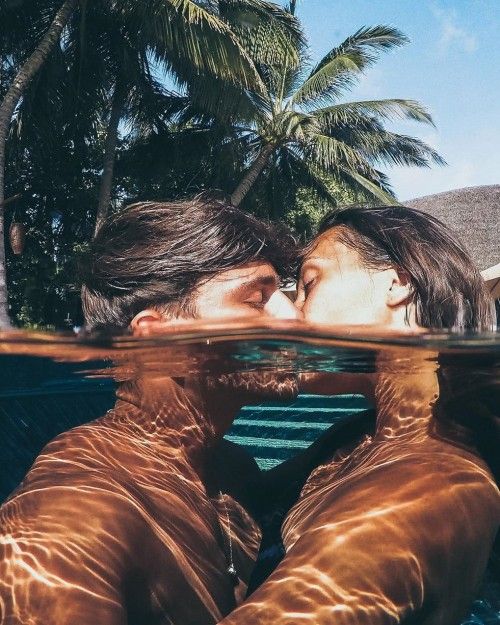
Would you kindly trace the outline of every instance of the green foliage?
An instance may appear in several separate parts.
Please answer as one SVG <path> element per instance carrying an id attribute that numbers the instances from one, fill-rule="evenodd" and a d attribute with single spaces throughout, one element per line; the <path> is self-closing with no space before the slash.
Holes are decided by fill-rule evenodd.
<path id="1" fill-rule="evenodd" d="M 341 186 L 333 180 L 325 180 L 325 184 L 328 188 L 332 196 L 336 198 L 335 206 L 331 201 L 326 200 L 320 196 L 313 190 L 305 187 L 298 189 L 295 198 L 295 204 L 286 214 L 285 218 L 286 222 L 302 240 L 306 240 L 314 236 L 323 217 L 330 211 L 357 203 L 369 204 L 369 200 L 364 196 L 358 195 L 348 188 Z"/>
<path id="2" fill-rule="evenodd" d="M 238 204 L 246 195 L 248 188 L 260 173 L 259 185 L 265 185 L 263 177 L 272 177 L 274 186 L 282 179 L 281 188 L 296 190 L 305 186 L 335 206 L 337 199 L 324 184 L 325 175 L 340 186 L 375 199 L 380 203 L 393 203 L 395 199 L 388 180 L 379 167 L 387 164 L 427 167 L 432 163 L 443 164 L 443 159 L 430 147 L 420 140 L 388 131 L 383 124 L 394 119 L 404 119 L 432 125 L 431 115 L 418 102 L 400 99 L 376 100 L 344 103 L 340 101 L 356 82 L 362 73 L 376 61 L 380 53 L 401 46 L 407 42 L 406 37 L 395 28 L 386 25 L 361 29 L 332 50 L 312 69 L 308 68 L 307 55 L 303 51 L 301 61 L 297 67 L 284 65 L 270 70 L 263 78 L 267 88 L 263 96 L 251 99 L 254 109 L 253 121 L 244 128 L 254 146 L 254 156 L 250 155 L 242 181 L 231 197 Z M 273 153 L 263 169 L 259 155 L 270 148 Z M 290 199 L 285 194 L 287 206 Z"/>
<path id="3" fill-rule="evenodd" d="M 208 162 L 217 163 L 211 144 L 206 138 L 182 141 L 167 175 L 153 167 L 141 180 L 127 172 L 140 169 L 141 145 L 157 136 L 160 154 L 176 142 L 175 121 L 188 106 L 199 115 L 224 115 L 229 108 L 219 92 L 239 93 L 263 89 L 256 63 L 296 63 L 302 35 L 298 21 L 277 6 L 262 0 L 229 0 L 207 3 L 202 0 L 140 0 L 112 2 L 80 0 L 61 39 L 26 91 L 12 119 L 7 149 L 6 196 L 23 193 L 15 208 L 18 218 L 29 228 L 24 255 L 16 257 L 7 249 L 8 280 L 11 316 L 16 323 L 32 327 L 65 327 L 70 321 L 81 323 L 76 264 L 80 249 L 93 234 L 111 99 L 119 84 L 123 97 L 120 127 L 125 138 L 116 147 L 123 172 L 123 182 L 116 184 L 111 198 L 117 207 L 126 196 L 151 199 L 184 195 L 200 187 L 189 181 L 198 168 L 214 173 L 209 184 L 218 186 L 216 167 L 206 168 Z M 39 43 L 59 6 L 58 0 L 42 0 L 35 6 L 27 0 L 19 0 L 0 5 L 0 94 L 2 98 L 21 66 Z M 167 75 L 184 91 L 182 95 L 169 92 L 164 85 Z M 6 212 L 6 230 L 12 218 L 11 206 Z M 250 50 L 260 57 L 251 58 Z M 193 165 L 185 167 L 194 156 Z"/>
<path id="4" fill-rule="evenodd" d="M 25 252 L 19 258 L 7 250 L 10 313 L 17 324 L 33 328 L 62 328 L 82 322 L 76 266 L 94 232 L 112 95 L 119 84 L 123 94 L 111 203 L 114 210 L 131 201 L 180 198 L 213 189 L 229 198 L 266 145 L 273 144 L 272 152 L 257 180 L 245 196 L 241 206 L 259 216 L 287 222 L 302 238 L 311 236 L 323 215 L 333 208 L 361 201 L 394 201 L 388 180 L 378 167 L 385 164 L 427 166 L 441 158 L 420 140 L 388 132 L 384 122 L 399 118 L 432 124 L 429 114 L 416 102 L 405 100 L 341 101 L 360 75 L 375 62 L 380 52 L 402 45 L 407 39 L 394 28 L 379 26 L 362 29 L 335 48 L 313 68 L 308 66 L 306 43 L 290 2 L 290 13 L 265 0 L 118 0 L 114 2 L 81 0 L 59 44 L 33 80 L 15 112 L 7 145 L 6 197 L 22 192 L 22 199 L 6 209 L 6 231 L 14 213 L 28 228 Z M 55 0 L 41 0 L 34 5 L 27 0 L 17 0 L 0 6 L 0 98 L 44 33 L 60 3 Z"/>

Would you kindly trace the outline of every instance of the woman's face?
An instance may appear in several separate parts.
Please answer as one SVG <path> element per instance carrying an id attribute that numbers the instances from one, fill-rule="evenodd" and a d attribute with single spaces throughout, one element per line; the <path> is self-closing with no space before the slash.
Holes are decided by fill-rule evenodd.
<path id="1" fill-rule="evenodd" d="M 305 259 L 301 269 L 296 305 L 308 322 L 341 325 L 373 324 L 393 329 L 408 329 L 405 319 L 405 310 L 409 295 L 409 285 L 402 282 L 397 272 L 391 268 L 384 270 L 373 270 L 366 267 L 356 251 L 346 246 L 338 240 L 338 228 L 332 228 L 318 237 L 312 250 Z"/>

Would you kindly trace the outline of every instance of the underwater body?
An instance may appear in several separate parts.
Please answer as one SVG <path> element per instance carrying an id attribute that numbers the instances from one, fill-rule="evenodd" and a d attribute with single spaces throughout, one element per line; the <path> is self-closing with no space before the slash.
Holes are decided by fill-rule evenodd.
<path id="1" fill-rule="evenodd" d="M 35 549 L 27 538 L 16 538 L 18 512 L 24 505 L 25 494 L 37 489 L 54 505 L 54 476 L 62 493 L 46 533 L 57 536 L 50 558 L 68 562 L 68 527 L 74 522 L 74 535 L 84 536 L 85 522 L 73 520 L 85 499 L 90 510 L 97 491 L 104 492 L 111 468 L 122 497 L 127 497 L 155 529 L 155 548 L 138 541 L 134 553 L 153 569 L 172 564 L 162 560 L 162 550 L 186 566 L 178 573 L 176 590 L 191 604 L 186 623 L 261 622 L 264 607 L 270 623 L 301 622 L 321 622 L 325 609 L 335 609 L 339 623 L 355 622 L 356 604 L 378 605 L 385 614 L 405 613 L 383 585 L 368 584 L 383 552 L 389 580 L 405 574 L 417 558 L 410 545 L 429 540 L 448 567 L 449 581 L 435 582 L 459 605 L 452 593 L 460 593 L 468 604 L 457 623 L 500 623 L 500 586 L 492 533 L 495 523 L 486 517 L 484 533 L 477 531 L 477 561 L 472 568 L 453 543 L 449 528 L 456 517 L 472 535 L 483 522 L 478 499 L 467 494 L 484 493 L 485 507 L 499 495 L 487 465 L 470 453 L 466 432 L 471 420 L 484 419 L 486 455 L 490 423 L 499 417 L 500 335 L 468 336 L 446 334 L 395 335 L 356 328 L 311 328 L 280 322 L 257 327 L 246 324 L 191 326 L 152 338 L 59 336 L 17 333 L 2 335 L 1 347 L 0 431 L 3 443 L 0 478 L 0 497 L 4 502 L 1 531 L 4 553 L 18 548 L 25 567 L 0 566 L 0 616 L 8 623 L 9 596 L 16 593 L 18 606 L 35 589 L 30 580 L 35 574 L 48 579 L 45 589 L 53 602 L 65 596 L 75 623 L 93 622 L 73 591 L 80 584 L 71 571 L 57 576 L 42 562 L 45 548 L 43 522 L 36 525 Z M 177 380 L 194 377 L 227 387 L 227 398 L 235 387 L 250 401 L 241 407 L 233 422 L 224 423 L 226 442 L 243 447 L 264 472 L 300 454 L 334 425 L 352 420 L 373 407 L 361 392 L 318 394 L 295 384 L 296 379 L 333 379 L 342 376 L 378 375 L 384 442 L 376 444 L 368 433 L 351 453 L 324 458 L 295 495 L 275 493 L 258 525 L 237 497 L 233 508 L 229 498 L 241 477 L 237 470 L 224 470 L 214 483 L 206 508 L 200 509 L 190 494 L 198 488 L 175 451 L 183 445 L 179 432 L 191 436 L 195 421 L 178 421 L 169 407 L 178 402 L 188 414 L 189 396 L 179 391 Z M 286 562 L 328 509 L 336 509 L 334 520 L 322 523 L 341 539 L 333 553 L 333 572 L 321 590 L 312 561 L 322 553 L 301 554 L 287 571 Z M 228 556 L 228 537 L 232 536 L 237 583 L 221 574 L 220 597 L 206 592 L 209 563 L 214 549 L 220 549 L 221 571 Z M 119 531 L 104 531 L 94 518 L 92 525 L 102 531 L 98 541 L 109 562 L 120 550 Z M 160 596 L 149 622 L 175 622 L 169 596 Z M 200 539 L 188 554 L 178 546 L 186 544 L 179 510 L 190 509 L 191 533 Z M 159 456 L 151 441 L 162 433 L 160 420 L 171 424 L 169 452 Z M 447 509 L 432 513 L 434 500 L 451 484 L 458 494 Z M 212 546 L 205 521 L 220 503 L 220 533 Z M 142 413 L 152 408 L 159 417 L 154 430 L 141 430 Z M 85 541 L 72 544 L 71 557 L 87 568 Z M 340 602 L 326 590 L 336 584 L 350 591 Z M 394 509 L 403 506 L 414 524 L 405 525 Z M 368 543 L 354 540 L 363 530 L 375 540 Z M 168 536 L 164 530 L 174 517 L 178 526 Z M 101 482 L 88 482 L 105 466 Z M 476 588 L 459 587 L 470 576 Z M 423 610 L 419 623 L 433 622 Z M 112 502 L 102 499 L 102 506 L 113 512 Z M 406 548 L 391 550 L 403 537 Z M 22 480 L 41 451 L 27 481 Z M 253 592 L 242 606 L 248 585 Z M 166 491 L 171 505 L 161 500 Z M 477 568 L 473 575 L 461 569 Z M 130 615 L 140 611 L 132 605 Z M 398 481 L 407 470 L 407 480 Z"/>

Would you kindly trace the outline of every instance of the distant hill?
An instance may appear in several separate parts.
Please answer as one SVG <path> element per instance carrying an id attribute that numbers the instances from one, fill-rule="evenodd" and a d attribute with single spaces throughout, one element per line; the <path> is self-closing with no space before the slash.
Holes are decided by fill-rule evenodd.
<path id="1" fill-rule="evenodd" d="M 458 235 L 481 270 L 488 268 L 500 262 L 500 185 L 468 187 L 414 199 L 403 203 L 406 205 L 426 212 L 438 218 L 451 228 Z"/>

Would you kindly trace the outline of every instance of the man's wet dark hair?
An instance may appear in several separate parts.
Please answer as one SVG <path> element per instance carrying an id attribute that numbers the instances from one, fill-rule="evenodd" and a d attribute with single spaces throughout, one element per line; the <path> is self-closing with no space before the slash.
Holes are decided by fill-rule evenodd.
<path id="1" fill-rule="evenodd" d="M 398 205 L 375 207 L 351 207 L 327 214 L 320 224 L 318 235 L 335 227 L 337 240 L 358 253 L 363 263 L 370 269 L 381 270 L 393 267 L 406 273 L 411 283 L 416 313 L 416 322 L 424 328 L 450 329 L 466 331 L 487 331 L 493 328 L 492 301 L 481 275 L 468 254 L 456 238 L 442 222 L 424 212 Z"/>
<path id="2" fill-rule="evenodd" d="M 200 284 L 221 272 L 255 261 L 270 262 L 284 282 L 294 276 L 297 253 L 293 237 L 284 226 L 264 222 L 220 200 L 208 197 L 199 196 L 186 201 L 162 202 L 142 202 L 131 205 L 106 220 L 91 243 L 89 252 L 81 264 L 82 300 L 86 325 L 90 328 L 127 328 L 136 314 L 145 308 L 156 308 L 172 316 L 196 317 L 196 309 L 193 303 L 193 293 Z"/>

